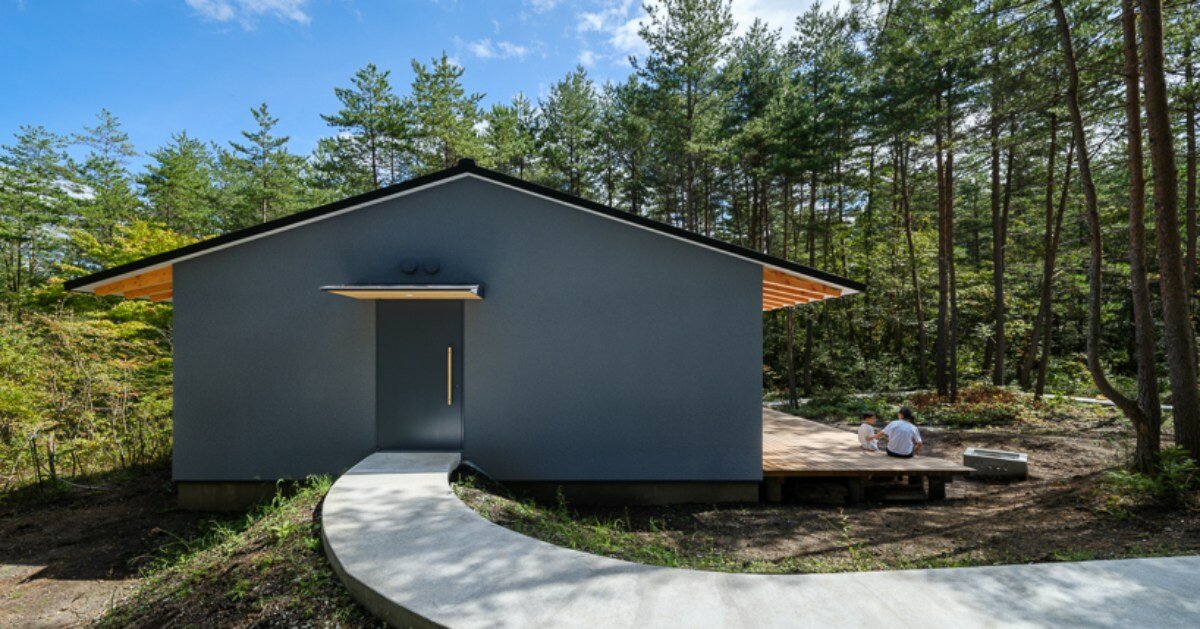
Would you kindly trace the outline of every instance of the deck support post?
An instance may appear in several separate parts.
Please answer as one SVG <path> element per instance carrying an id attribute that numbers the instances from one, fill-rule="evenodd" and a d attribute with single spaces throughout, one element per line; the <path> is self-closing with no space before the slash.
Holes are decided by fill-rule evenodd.
<path id="1" fill-rule="evenodd" d="M 865 492 L 866 478 L 849 478 L 847 481 L 848 492 L 846 502 L 849 505 L 857 505 L 865 502 Z"/>
<path id="2" fill-rule="evenodd" d="M 946 497 L 946 480 L 941 478 L 936 478 L 930 477 L 929 484 L 928 496 L 930 500 L 944 500 Z"/>
<path id="3" fill-rule="evenodd" d="M 766 493 L 766 499 L 768 503 L 781 503 L 783 496 L 783 478 L 777 477 L 768 477 L 765 479 Z"/>

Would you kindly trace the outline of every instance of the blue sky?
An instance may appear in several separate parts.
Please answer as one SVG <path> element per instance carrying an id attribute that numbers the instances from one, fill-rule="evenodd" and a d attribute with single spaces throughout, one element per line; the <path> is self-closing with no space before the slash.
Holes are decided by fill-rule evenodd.
<path id="1" fill-rule="evenodd" d="M 411 79 L 410 59 L 428 60 L 444 51 L 465 68 L 464 82 L 468 90 L 486 93 L 485 103 L 508 100 L 519 91 L 536 98 L 579 62 L 598 80 L 626 76 L 628 55 L 643 53 L 635 28 L 644 14 L 640 1 L 630 0 L 51 0 L 0 0 L 0 143 L 8 144 L 20 124 L 40 124 L 59 133 L 76 132 L 104 107 L 118 116 L 140 152 L 148 151 L 166 142 L 171 133 L 186 130 L 195 137 L 225 143 L 251 124 L 249 108 L 265 100 L 280 120 L 280 132 L 292 136 L 291 150 L 307 154 L 319 138 L 332 132 L 318 116 L 338 109 L 332 88 L 348 84 L 353 73 L 370 61 L 392 72 L 393 85 L 403 93 Z M 789 34 L 795 14 L 805 8 L 811 0 L 734 0 L 734 16 L 743 27 L 758 16 Z"/>

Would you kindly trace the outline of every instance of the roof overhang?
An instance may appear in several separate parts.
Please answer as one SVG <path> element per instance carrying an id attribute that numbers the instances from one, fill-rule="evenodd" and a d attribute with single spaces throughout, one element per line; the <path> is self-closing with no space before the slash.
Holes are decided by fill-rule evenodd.
<path id="1" fill-rule="evenodd" d="M 815 281 L 764 266 L 762 270 L 762 311 L 770 311 L 844 296 L 855 292 L 836 286 Z"/>
<path id="2" fill-rule="evenodd" d="M 168 265 L 152 268 L 137 274 L 126 276 L 95 286 L 92 291 L 98 296 L 118 295 L 126 299 L 146 299 L 159 302 L 173 302 L 173 265 Z"/>
<path id="3" fill-rule="evenodd" d="M 340 285 L 322 286 L 320 290 L 336 295 L 362 300 L 483 300 L 481 285 L 378 285 Z"/>

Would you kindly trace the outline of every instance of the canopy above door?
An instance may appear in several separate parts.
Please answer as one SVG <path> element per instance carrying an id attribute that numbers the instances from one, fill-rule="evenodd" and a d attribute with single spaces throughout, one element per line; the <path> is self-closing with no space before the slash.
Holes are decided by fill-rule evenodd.
<path id="1" fill-rule="evenodd" d="M 361 300 L 483 300 L 481 285 L 476 284 L 470 285 L 424 285 L 398 284 L 396 285 L 338 285 L 322 286 L 321 290 L 329 293 Z"/>

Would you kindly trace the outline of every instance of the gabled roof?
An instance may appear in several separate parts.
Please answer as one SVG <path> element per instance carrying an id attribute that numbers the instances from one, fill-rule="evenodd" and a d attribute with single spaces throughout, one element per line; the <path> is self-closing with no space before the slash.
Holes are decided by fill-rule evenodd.
<path id="1" fill-rule="evenodd" d="M 633 214 L 481 167 L 472 160 L 462 160 L 455 166 L 441 171 L 246 228 L 67 281 L 64 286 L 69 290 L 102 294 L 124 293 L 126 297 L 144 297 L 170 299 L 170 266 L 175 263 L 371 205 L 466 177 L 472 177 L 547 199 L 555 202 L 728 255 L 761 264 L 764 268 L 764 282 L 772 271 L 804 282 L 796 290 L 812 291 L 807 282 L 837 290 L 832 296 L 844 296 L 866 290 L 864 284 Z M 152 271 L 166 275 L 166 292 L 152 293 L 155 287 L 164 285 L 161 278 L 154 280 L 158 285 L 135 281 Z M 140 294 L 129 295 L 129 286 Z"/>

